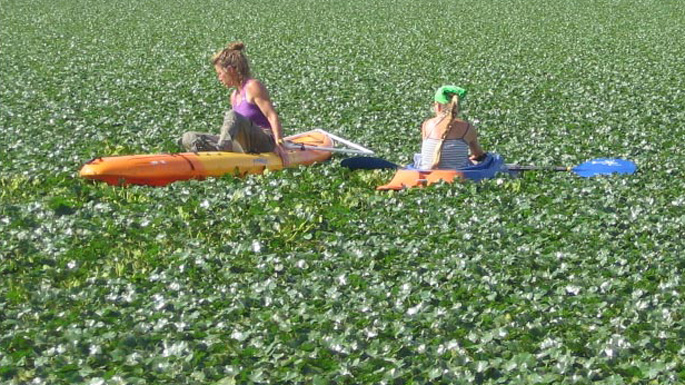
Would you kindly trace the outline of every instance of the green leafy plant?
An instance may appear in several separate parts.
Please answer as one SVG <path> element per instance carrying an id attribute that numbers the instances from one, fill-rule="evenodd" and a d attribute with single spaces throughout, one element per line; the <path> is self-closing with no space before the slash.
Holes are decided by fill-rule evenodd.
<path id="1" fill-rule="evenodd" d="M 258 384 L 262 383 L 373 384 L 673 384 L 685 382 L 683 327 L 683 139 L 685 134 L 683 6 L 675 1 L 474 2 L 252 1 L 247 6 L 214 1 L 87 2 L 4 1 L 0 17 L 0 180 L 0 383 L 171 384 Z M 217 82 L 208 58 L 230 40 L 245 40 L 256 76 L 267 84 L 288 134 L 319 127 L 362 143 L 392 162 L 409 163 L 419 146 L 419 124 L 429 113 L 432 94 L 440 84 L 457 84 L 470 90 L 464 113 L 478 125 L 483 146 L 512 162 L 567 166 L 600 156 L 630 158 L 640 165 L 637 175 L 580 179 L 568 174 L 529 173 L 521 177 L 386 193 L 372 189 L 392 177 L 390 171 L 348 172 L 337 157 L 327 163 L 242 178 L 226 177 L 176 183 L 164 188 L 117 188 L 77 179 L 78 168 L 91 158 L 104 155 L 177 151 L 175 140 L 186 130 L 217 131 L 228 102 L 228 92 Z"/>

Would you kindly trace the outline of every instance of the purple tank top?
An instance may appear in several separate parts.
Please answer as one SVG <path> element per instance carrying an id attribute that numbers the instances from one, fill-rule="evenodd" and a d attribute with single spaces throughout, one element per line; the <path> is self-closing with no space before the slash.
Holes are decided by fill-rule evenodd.
<path id="1" fill-rule="evenodd" d="M 253 103 L 249 103 L 246 99 L 245 90 L 247 83 L 252 79 L 248 79 L 245 83 L 245 85 L 241 88 L 240 93 L 241 100 L 239 104 L 233 106 L 233 110 L 237 113 L 249 119 L 258 126 L 265 128 L 271 128 L 270 124 L 268 120 L 257 105 Z"/>

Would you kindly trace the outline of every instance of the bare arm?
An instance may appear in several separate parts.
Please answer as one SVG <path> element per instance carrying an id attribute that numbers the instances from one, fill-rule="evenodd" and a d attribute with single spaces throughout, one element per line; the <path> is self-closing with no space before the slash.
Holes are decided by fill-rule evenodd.
<path id="1" fill-rule="evenodd" d="M 274 139 L 276 144 L 275 151 L 279 156 L 283 162 L 284 167 L 288 165 L 288 160 L 287 153 L 282 143 L 283 137 L 282 129 L 279 117 L 272 103 L 267 90 L 259 81 L 250 81 L 247 86 L 247 91 L 253 98 L 252 102 L 258 106 L 269 122 L 272 130 Z"/>
<path id="2" fill-rule="evenodd" d="M 247 86 L 247 91 L 253 98 L 253 103 L 257 105 L 270 123 L 274 138 L 277 143 L 283 138 L 282 133 L 282 129 L 279 117 L 270 99 L 268 92 L 264 86 L 257 81 L 251 81 Z"/>
<path id="3" fill-rule="evenodd" d="M 477 159 L 482 157 L 485 153 L 478 141 L 478 135 L 477 131 L 475 127 L 471 126 L 463 139 L 468 143 L 470 149 L 471 155 L 470 159 Z"/>

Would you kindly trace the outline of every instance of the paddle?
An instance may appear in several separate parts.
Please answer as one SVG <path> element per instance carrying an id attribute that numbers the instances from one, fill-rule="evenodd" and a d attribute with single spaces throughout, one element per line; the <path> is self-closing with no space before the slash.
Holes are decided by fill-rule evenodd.
<path id="1" fill-rule="evenodd" d="M 570 171 L 582 177 L 590 177 L 599 175 L 618 174 L 633 174 L 637 168 L 633 161 L 622 159 L 598 158 L 583 163 L 574 167 L 568 167 L 552 166 L 548 167 L 542 166 L 526 166 L 511 164 L 506 165 L 510 171 Z M 354 157 L 342 160 L 341 165 L 351 170 L 391 169 L 402 168 L 398 165 L 381 158 L 371 157 Z"/>
<path id="2" fill-rule="evenodd" d="M 507 166 L 509 170 L 514 171 L 545 170 L 556 171 L 570 171 L 581 177 L 591 177 L 600 175 L 619 174 L 624 174 L 629 175 L 635 173 L 637 167 L 633 161 L 622 159 L 602 158 L 598 158 L 583 163 L 574 167 L 566 167 L 552 166 L 550 167 L 524 166 L 509 164 Z"/>
<path id="3" fill-rule="evenodd" d="M 385 169 L 396 169 L 401 167 L 393 163 L 383 159 L 374 157 L 355 157 L 351 158 L 348 158 L 341 161 L 341 165 L 352 170 L 362 170 Z"/>

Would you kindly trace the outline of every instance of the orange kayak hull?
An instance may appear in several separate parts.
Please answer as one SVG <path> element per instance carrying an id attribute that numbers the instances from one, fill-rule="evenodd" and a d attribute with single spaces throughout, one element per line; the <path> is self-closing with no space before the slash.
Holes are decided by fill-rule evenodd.
<path id="1" fill-rule="evenodd" d="M 80 176 L 87 179 L 100 181 L 113 185 L 123 185 L 130 184 L 152 186 L 164 186 L 176 181 L 195 179 L 204 179 L 208 177 L 218 177 L 229 174 L 239 175 L 254 174 L 262 174 L 266 169 L 277 170 L 284 168 L 281 159 L 274 153 L 249 154 L 228 152 L 188 152 L 185 153 L 137 155 L 96 158 L 85 164 L 80 171 Z M 310 165 L 317 162 L 323 162 L 331 157 L 331 151 L 307 149 L 288 150 L 289 167 L 295 167 L 301 165 Z M 334 144 L 328 136 L 320 132 L 308 132 L 285 138 L 293 143 L 311 146 L 330 147 Z"/>
<path id="2" fill-rule="evenodd" d="M 383 191 L 386 190 L 398 190 L 417 187 L 425 187 L 440 182 L 450 183 L 467 180 L 464 173 L 456 170 L 437 170 L 425 171 L 406 169 L 400 169 L 395 174 L 391 181 L 385 185 L 379 186 L 375 189 Z"/>
<path id="3" fill-rule="evenodd" d="M 515 175 L 508 168 L 503 159 L 500 155 L 490 152 L 482 162 L 475 163 L 467 167 L 460 169 L 419 170 L 411 168 L 399 169 L 390 182 L 384 185 L 377 187 L 377 190 L 398 190 L 419 187 L 425 187 L 439 182 L 450 183 L 466 181 L 466 180 L 477 181 L 493 178 L 500 174 L 506 174 Z"/>

